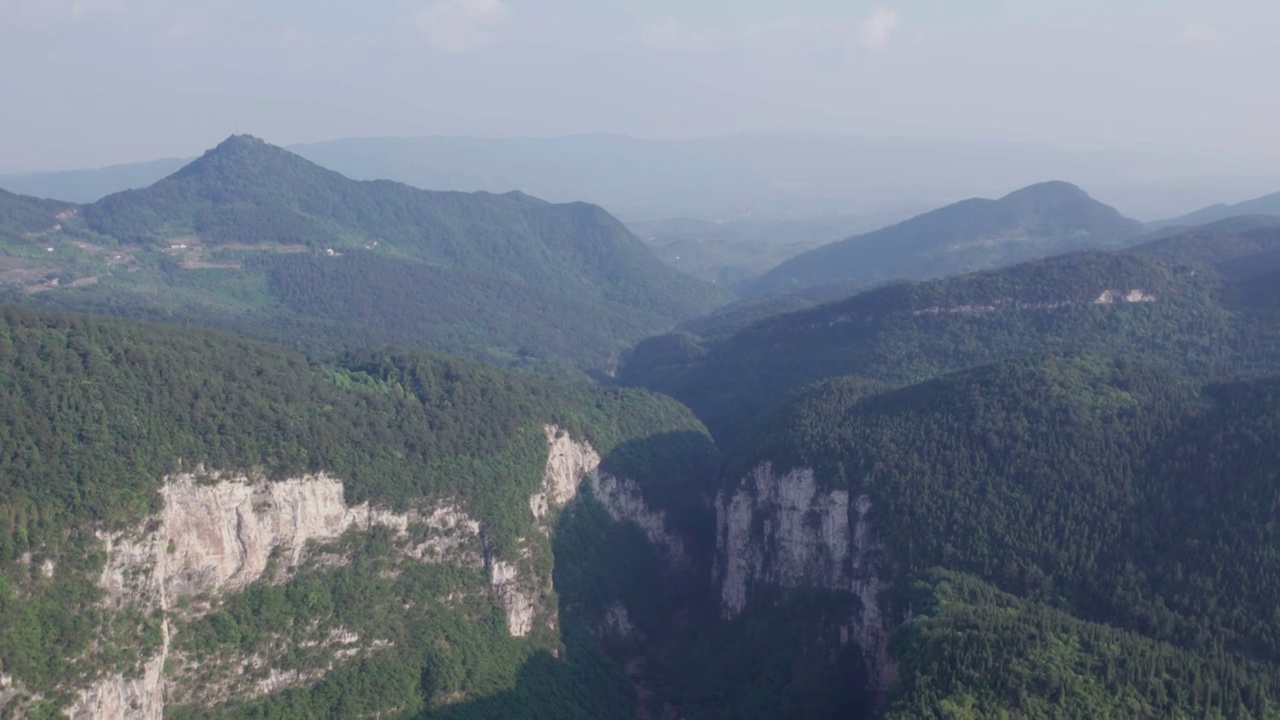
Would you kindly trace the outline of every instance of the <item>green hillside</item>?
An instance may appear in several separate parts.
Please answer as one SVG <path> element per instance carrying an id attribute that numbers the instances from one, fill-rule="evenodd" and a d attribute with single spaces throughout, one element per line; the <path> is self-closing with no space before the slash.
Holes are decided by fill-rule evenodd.
<path id="1" fill-rule="evenodd" d="M 159 619 L 111 611 L 97 582 L 105 559 L 98 533 L 124 530 L 159 510 L 161 479 L 178 472 L 245 474 L 272 480 L 325 471 L 345 480 L 346 501 L 402 510 L 442 499 L 458 503 L 480 523 L 486 557 L 523 558 L 539 566 L 576 565 L 595 550 L 600 533 L 615 532 L 614 562 L 649 549 L 585 507 L 551 545 L 515 546 L 534 536 L 528 498 L 540 487 L 548 454 L 544 424 L 555 423 L 599 449 L 607 470 L 635 480 L 652 502 L 677 508 L 683 493 L 698 493 L 715 461 L 714 447 L 697 421 L 675 402 L 646 393 L 540 380 L 438 355 L 357 352 L 339 364 L 313 365 L 294 352 L 217 333 L 3 307 L 0 317 L 0 669 L 51 709 L 70 700 L 64 693 L 108 669 L 128 671 L 157 650 Z M 625 717 L 634 705 L 620 668 L 567 612 L 564 637 L 540 632 L 523 639 L 510 637 L 483 570 L 400 562 L 393 537 L 372 533 L 342 537 L 327 551 L 351 558 L 343 564 L 310 563 L 280 584 L 262 583 L 217 600 L 218 613 L 188 616 L 182 607 L 168 616 L 177 648 L 215 670 L 220 658 L 279 652 L 281 633 L 293 643 L 277 666 L 303 668 L 326 661 L 297 644 L 335 628 L 388 640 L 390 649 L 334 668 L 317 690 L 227 705 L 228 717 L 275 713 L 312 717 L 434 707 L 506 693 L 535 717 Z M 620 579 L 557 571 L 557 591 L 568 608 L 591 607 L 592 598 L 616 598 Z M 451 594 L 468 599 L 463 604 L 431 601 Z M 522 673 L 534 673 L 542 687 L 521 683 Z M 209 717 L 209 708 L 192 708 L 193 716 Z"/>
<path id="2" fill-rule="evenodd" d="M 796 467 L 814 468 L 820 486 L 870 497 L 872 526 L 883 547 L 889 616 L 901 619 L 892 651 L 900 666 L 888 717 L 1230 717 L 1274 717 L 1280 710 L 1280 626 L 1273 612 L 1280 599 L 1280 535 L 1273 518 L 1280 509 L 1280 381 L 1274 378 L 1203 385 L 1156 366 L 1094 356 L 1051 355 L 1009 361 L 885 393 L 844 378 L 812 387 L 771 415 L 724 465 L 721 487 L 730 492 L 760 462 L 768 461 L 779 474 Z M 737 647 L 733 658 L 753 652 Z"/>
<path id="3" fill-rule="evenodd" d="M 598 207 L 582 204 L 554 205 L 517 193 L 503 195 L 426 192 L 388 181 L 354 182 L 259 140 L 236 135 L 172 175 L 147 188 L 122 192 L 85 207 L 61 225 L 48 214 L 64 206 L 25 200 L 0 207 L 3 227 L 55 229 L 38 239 L 11 236 L 2 250 L 12 263 L 42 270 L 11 277 L 5 296 L 8 301 L 224 327 L 324 355 L 367 346 L 392 345 L 446 350 L 495 361 L 599 369 L 627 344 L 712 308 L 721 300 L 716 289 L 668 268 L 619 222 Z"/>
<path id="4" fill-rule="evenodd" d="M 55 226 L 60 224 L 58 214 L 73 210 L 76 206 L 61 201 L 45 200 L 18 195 L 0 189 L 0 240 L 12 243 L 29 243 L 56 231 Z"/>
<path id="5" fill-rule="evenodd" d="M 903 678 L 884 715 L 886 719 L 1024 717 L 1030 718 L 1129 719 L 1271 718 L 1280 712 L 1280 673 L 1276 668 L 1229 655 L 1206 656 L 1182 650 L 1132 632 L 1080 620 L 1055 608 L 1004 594 L 969 576 L 937 570 L 925 574 L 912 588 L 911 598 L 918 613 L 901 627 L 895 640 L 900 653 Z"/>
<path id="6" fill-rule="evenodd" d="M 1211 265 L 1230 277 L 1243 278 L 1280 267 L 1280 217 L 1258 215 L 1236 217 L 1192 228 L 1171 228 L 1153 233 L 1150 240 L 1134 247 L 1132 251 L 1139 254 L 1181 262 Z"/>
<path id="7" fill-rule="evenodd" d="M 844 285 L 851 292 L 891 280 L 928 278 L 989 268 L 1078 249 L 1117 247 L 1142 234 L 1141 224 L 1096 201 L 1075 186 L 1059 181 L 1030 186 L 997 200 L 973 199 L 947 206 L 884 229 L 832 243 L 800 255 L 740 287 L 741 294 L 750 297 L 794 291 L 822 285 Z"/>
<path id="8" fill-rule="evenodd" d="M 1060 350 L 1090 351 L 1166 362 L 1198 375 L 1213 375 L 1273 361 L 1277 350 L 1266 336 L 1243 331 L 1242 314 L 1225 298 L 1223 280 L 1211 270 L 1134 255 L 1085 252 L 1026 263 L 1006 269 L 919 283 L 898 283 L 812 309 L 769 317 L 726 337 L 702 338 L 689 332 L 652 338 L 636 347 L 622 373 L 622 380 L 671 394 L 694 409 L 722 441 L 729 442 L 763 412 L 794 390 L 826 378 L 847 374 L 893 384 L 918 382 L 946 372 L 1031 353 Z"/>

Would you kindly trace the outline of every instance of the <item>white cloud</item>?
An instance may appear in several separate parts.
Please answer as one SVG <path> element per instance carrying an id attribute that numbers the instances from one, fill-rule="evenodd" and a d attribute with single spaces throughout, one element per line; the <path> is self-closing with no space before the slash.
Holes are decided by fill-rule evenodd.
<path id="1" fill-rule="evenodd" d="M 886 49 L 893 34 L 900 25 L 900 18 L 897 12 L 886 7 L 876 7 L 868 18 L 859 23 L 855 35 L 855 40 L 860 47 L 869 52 L 877 52 Z"/>
<path id="2" fill-rule="evenodd" d="M 416 12 L 414 22 L 433 47 L 444 52 L 460 52 L 493 44 L 498 40 L 497 30 L 503 25 L 508 16 L 508 10 L 501 0 L 439 0 Z"/>
<path id="3" fill-rule="evenodd" d="M 670 51 L 700 52 L 715 49 L 720 43 L 721 39 L 719 35 L 713 32 L 692 30 L 674 18 L 667 17 L 649 25 L 643 29 L 641 39 L 646 46 L 659 50 Z"/>

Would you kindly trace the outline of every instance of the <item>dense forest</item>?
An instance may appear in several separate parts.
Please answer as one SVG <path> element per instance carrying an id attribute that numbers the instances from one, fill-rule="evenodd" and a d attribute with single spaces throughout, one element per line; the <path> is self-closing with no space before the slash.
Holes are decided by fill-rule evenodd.
<path id="1" fill-rule="evenodd" d="M 924 575 L 910 587 L 916 615 L 901 626 L 895 639 L 903 680 L 895 690 L 884 718 L 895 720 L 924 718 L 955 719 L 1005 717 L 1195 719 L 1223 718 L 1272 718 L 1280 714 L 1280 669 L 1229 654 L 1194 653 L 1114 627 L 1082 621 L 1061 610 L 1005 594 L 969 576 L 934 569 Z"/>
<path id="2" fill-rule="evenodd" d="M 1081 252 L 993 271 L 919 283 L 897 283 L 815 308 L 766 318 L 724 338 L 705 338 L 686 332 L 651 338 L 637 346 L 620 375 L 624 381 L 670 394 L 694 409 L 723 443 L 732 443 L 752 421 L 790 393 L 825 378 L 847 375 L 902 385 L 1002 359 L 1043 351 L 1094 352 L 1166 363 L 1182 371 L 1206 377 L 1273 366 L 1280 353 L 1273 334 L 1255 332 L 1255 307 L 1240 307 L 1230 300 L 1235 287 L 1210 268 L 1170 262 L 1133 254 Z"/>
<path id="3" fill-rule="evenodd" d="M 409 353 L 356 352 L 337 364 L 313 364 L 291 351 L 218 333 L 8 308 L 0 310 L 0 603 L 0 669 L 32 692 L 46 693 L 46 710 L 66 701 L 65 690 L 107 668 L 137 663 L 158 640 L 156 618 L 109 614 L 95 580 L 104 560 L 95 531 L 127 528 L 159 509 L 158 483 L 175 472 L 204 468 L 272 479 L 324 471 L 344 479 L 348 503 L 367 501 L 391 509 L 415 507 L 433 498 L 451 498 L 466 507 L 482 525 L 487 556 L 514 557 L 516 540 L 530 534 L 529 496 L 539 489 L 547 454 L 543 424 L 554 423 L 593 444 L 605 458 L 604 469 L 637 482 L 652 502 L 701 491 L 715 462 L 714 446 L 687 410 L 655 395 L 508 373 L 449 357 Z M 310 563 L 282 585 L 260 585 L 224 599 L 218 612 L 178 627 L 176 643 L 207 662 L 211 674 L 225 653 L 272 656 L 281 639 L 337 628 L 385 639 L 396 649 L 361 659 L 328 676 L 319 691 L 284 694 L 256 707 L 230 707 L 227 715 L 341 716 L 392 707 L 425 709 L 437 699 L 542 691 L 558 715 L 575 706 L 580 717 L 606 717 L 592 708 L 628 706 L 631 691 L 617 667 L 575 626 L 565 634 L 573 665 L 532 659 L 559 646 L 554 638 L 511 639 L 480 572 L 401 562 L 388 535 L 343 537 L 332 550 L 353 558 L 342 568 Z M 621 579 L 569 574 L 559 586 L 563 603 L 617 592 Z M 595 550 L 591 543 L 613 522 L 585 511 L 578 541 L 566 532 L 556 553 L 568 558 Z M 284 669 L 325 661 L 299 646 L 276 661 Z M 519 673 L 539 666 L 552 686 L 536 691 L 518 683 Z M 458 593 L 471 599 L 459 607 L 425 601 Z M 643 558 L 648 544 L 632 542 L 617 549 Z M 446 658 L 432 652 L 441 642 L 457 650 Z M 46 559 L 58 568 L 49 578 L 37 569 Z M 422 613 L 402 611 L 410 597 Z M 549 712 L 535 702 L 530 717 Z"/>
<path id="4" fill-rule="evenodd" d="M 724 465 L 721 485 L 731 491 L 754 465 L 768 460 L 779 473 L 791 467 L 812 467 L 824 486 L 870 496 L 874 524 L 890 558 L 887 577 L 895 590 L 884 599 L 895 618 L 915 618 L 900 627 L 895 652 L 902 670 L 889 717 L 1201 717 L 1272 717 L 1280 711 L 1280 630 L 1274 611 L 1280 601 L 1280 534 L 1275 523 L 1280 503 L 1280 382 L 1272 378 L 1204 384 L 1162 366 L 1093 355 L 1054 355 L 1016 359 L 888 392 L 857 379 L 833 379 L 808 389 L 768 417 Z"/>
<path id="5" fill-rule="evenodd" d="M 104 675 L 135 679 L 161 657 L 169 717 L 682 718 L 1280 718 L 1280 235 L 1275 218 L 1243 217 L 1141 237 L 1136 224 L 1063 182 L 1034 186 L 997 201 L 968 201 L 800 258 L 760 281 L 759 293 L 801 288 L 708 313 L 727 299 L 719 290 L 669 270 L 607 212 L 586 204 L 553 205 L 528 196 L 426 192 L 393 182 L 354 182 L 250 137 L 234 137 L 160 182 L 82 207 L 0 193 L 0 305 L 0 711 L 53 718 Z M 368 522 L 298 549 L 295 565 L 276 547 L 260 580 L 155 606 L 111 594 L 113 544 L 157 532 L 170 482 L 180 476 L 206 488 L 241 475 L 257 487 L 307 477 L 340 478 L 347 508 L 366 503 Z M 548 452 L 548 424 L 592 445 L 603 473 L 577 488 L 578 499 L 544 515 Z M 477 535 L 457 540 L 458 562 L 426 561 L 413 550 L 435 531 L 421 518 L 447 503 L 475 521 Z M 530 625 L 516 634 L 506 567 L 541 580 L 526 602 Z M 746 538 L 775 538 L 728 559 L 726 533 L 746 489 Z M 739 610 L 725 612 L 723 567 L 754 567 Z M 774 557 L 799 558 L 830 553 L 840 588 L 801 561 L 773 573 Z M 1091 249 L 943 279 L 873 282 L 988 267 L 1071 248 Z M 884 657 L 862 646 L 871 617 L 883 618 Z M 787 486 L 767 501 L 753 473 L 766 466 Z M 805 492 L 841 508 L 839 517 L 813 516 Z M 122 583 L 146 587 L 146 573 L 119 570 Z M 404 518 L 404 527 L 372 522 L 374 510 Z"/>

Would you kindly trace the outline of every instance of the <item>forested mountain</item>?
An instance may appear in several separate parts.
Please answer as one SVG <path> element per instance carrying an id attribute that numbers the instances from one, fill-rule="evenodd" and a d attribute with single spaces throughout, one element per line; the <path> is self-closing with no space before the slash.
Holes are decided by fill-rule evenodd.
<path id="1" fill-rule="evenodd" d="M 1181 262 L 1211 265 L 1232 278 L 1243 279 L 1280 266 L 1280 217 L 1260 215 L 1235 217 L 1193 228 L 1169 228 L 1153 233 L 1150 240 L 1132 248 L 1135 253 Z"/>
<path id="2" fill-rule="evenodd" d="M 31 241 L 51 232 L 58 225 L 59 215 L 74 209 L 74 205 L 60 201 L 40 199 L 13 194 L 0 189 L 0 240 L 11 242 Z"/>
<path id="3" fill-rule="evenodd" d="M 722 441 L 733 439 L 761 413 L 793 390 L 830 376 L 851 375 L 894 384 L 916 382 L 947 372 L 1037 351 L 1086 350 L 1166 362 L 1203 377 L 1253 367 L 1265 367 L 1277 357 L 1272 336 L 1252 332 L 1249 312 L 1234 306 L 1225 280 L 1212 269 L 1136 255 L 1090 251 L 1034 261 L 1009 268 L 939 280 L 893 284 L 834 303 L 766 318 L 726 337 L 705 338 L 686 332 L 651 338 L 637 346 L 623 370 L 623 381 L 667 392 L 693 408 Z"/>
<path id="4" fill-rule="evenodd" d="M 722 610 L 747 628 L 772 621 L 774 630 L 758 629 L 760 647 L 801 645 L 769 671 L 788 678 L 807 672 L 803 633 L 857 638 L 864 658 L 863 675 L 884 694 L 889 717 L 1271 717 L 1280 711 L 1280 627 L 1273 611 L 1280 596 L 1275 513 L 1280 510 L 1280 383 L 1275 379 L 1201 384 L 1162 367 L 1097 355 L 1055 355 L 1021 358 L 886 393 L 854 379 L 837 379 L 812 387 L 773 413 L 723 466 L 719 501 Z M 797 597 L 820 592 L 826 599 L 808 608 L 809 627 L 777 623 L 770 599 L 781 590 Z M 711 636 L 700 649 L 703 663 L 747 663 L 751 652 Z"/>
<path id="5" fill-rule="evenodd" d="M 894 226 L 827 245 L 798 256 L 740 287 L 740 292 L 749 297 L 797 290 L 813 286 L 845 285 L 850 292 L 895 279 L 920 279 L 987 268 L 1084 248 L 1118 247 L 1141 234 L 1141 224 L 1094 200 L 1076 186 L 1061 182 L 1048 182 L 1024 188 L 997 200 L 971 199 L 927 213 Z"/>
<path id="6" fill-rule="evenodd" d="M 891 229 L 856 256 L 884 268 L 917 261 L 920 275 L 1104 243 L 1124 250 L 1089 249 L 943 279 L 903 280 L 846 297 L 874 272 L 702 315 L 721 299 L 713 288 L 671 271 L 601 208 L 508 195 L 426 192 L 393 182 L 355 182 L 253 138 L 234 137 L 160 182 L 83 206 L 0 193 L 0 282 L 16 302 L 167 320 L 165 325 L 0 305 L 0 715 L 114 717 L 724 718 L 1280 718 L 1280 296 L 1280 223 L 1260 215 L 1136 237 L 1133 224 L 1070 185 L 1047 183 L 996 201 L 964 202 Z M 684 321 L 683 330 L 639 341 L 621 368 L 620 386 L 493 367 L 605 369 L 620 348 Z M 456 350 L 487 363 L 384 345 Z"/>
<path id="7" fill-rule="evenodd" d="M 1241 280 L 1280 264 L 1276 248 L 1280 246 L 1280 218 L 1259 215 L 1236 217 L 1198 227 L 1171 227 L 1158 230 L 1132 240 L 1131 252 L 1174 262 L 1209 265 L 1234 280 Z M 708 338 L 722 338 L 745 329 L 754 322 L 776 314 L 806 309 L 845 299 L 865 289 L 856 281 L 803 288 L 779 294 L 741 300 L 722 307 L 707 315 L 683 323 L 677 328 Z"/>
<path id="8" fill-rule="evenodd" d="M 5 223 L 42 228 L 40 239 L 14 237 L 4 250 L 31 271 L 10 281 L 10 301 L 217 325 L 320 353 L 387 344 L 448 350 L 498 361 L 603 368 L 624 344 L 716 306 L 718 291 L 668 268 L 616 220 L 598 207 L 582 204 L 554 205 L 517 193 L 502 195 L 426 192 L 393 182 L 355 182 L 254 138 L 237 135 L 153 187 L 123 192 L 55 218 L 58 206 L 23 200 Z M 43 220 L 31 210 L 47 209 Z"/>
<path id="9" fill-rule="evenodd" d="M 1170 226 L 1181 226 L 1188 227 L 1208 224 L 1238 216 L 1259 215 L 1280 216 L 1280 193 L 1274 193 L 1236 204 L 1219 204 L 1207 207 L 1180 217 L 1150 224 L 1157 229 Z"/>
<path id="10" fill-rule="evenodd" d="M 332 717 L 391 713 L 403 717 L 634 717 L 634 689 L 623 673 L 627 632 L 657 632 L 670 618 L 657 590 L 670 579 L 628 513 L 652 512 L 648 527 L 674 536 L 711 520 L 679 498 L 705 492 L 716 450 L 698 422 L 679 404 L 647 393 L 541 380 L 436 355 L 359 352 L 334 365 L 314 365 L 290 351 L 218 333 L 0 308 L 0 688 L 0 712 L 49 717 L 60 707 L 86 717 Z M 627 622 L 611 653 L 601 644 L 610 611 Z M 682 557 L 700 563 L 693 543 Z"/>

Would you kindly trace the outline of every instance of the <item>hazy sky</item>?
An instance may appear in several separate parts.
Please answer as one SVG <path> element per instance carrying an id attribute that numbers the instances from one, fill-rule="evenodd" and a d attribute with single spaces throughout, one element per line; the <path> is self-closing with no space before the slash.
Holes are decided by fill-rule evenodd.
<path id="1" fill-rule="evenodd" d="M 1280 3 L 1257 0 L 892 0 L 883 4 L 853 0 L 360 0 L 0 0 L 0 171 L 57 169 L 196 154 L 235 130 L 283 144 L 353 136 L 438 134 L 539 135 L 593 132 L 672 137 L 766 130 L 945 136 L 1014 136 L 1080 148 L 1119 147 L 1200 156 L 1200 171 L 1267 172 L 1280 158 L 1280 97 L 1275 76 L 1280 65 Z"/>

